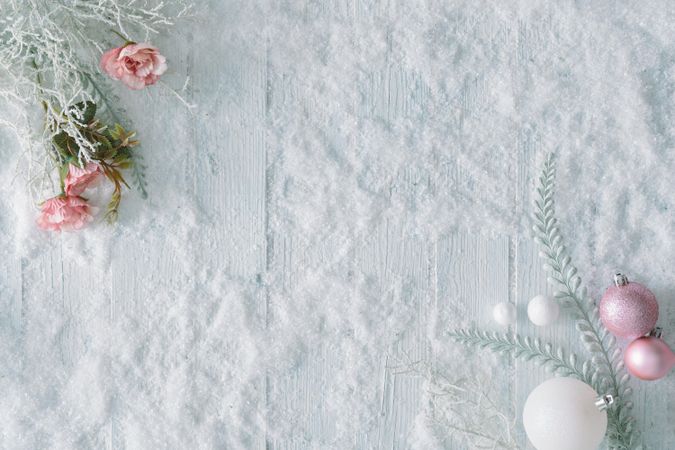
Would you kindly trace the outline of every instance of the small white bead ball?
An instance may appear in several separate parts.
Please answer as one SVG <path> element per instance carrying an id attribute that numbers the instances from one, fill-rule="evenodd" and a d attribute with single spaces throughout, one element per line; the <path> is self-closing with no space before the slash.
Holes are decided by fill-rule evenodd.
<path id="1" fill-rule="evenodd" d="M 588 385 L 574 378 L 553 378 L 542 383 L 531 392 L 525 403 L 523 414 L 523 422 L 525 430 L 530 441 L 537 450 L 596 450 L 601 443 L 605 435 L 607 427 L 607 415 L 605 411 L 600 411 L 595 403 L 599 395 Z"/>
<path id="2" fill-rule="evenodd" d="M 548 326 L 557 320 L 560 310 L 558 303 L 552 298 L 542 295 L 537 295 L 529 302 L 527 310 L 530 321 L 537 326 Z"/>
<path id="3" fill-rule="evenodd" d="M 506 326 L 514 324 L 516 321 L 516 309 L 514 305 L 510 303 L 506 302 L 502 302 L 494 306 L 493 313 L 493 318 L 499 325 Z"/>

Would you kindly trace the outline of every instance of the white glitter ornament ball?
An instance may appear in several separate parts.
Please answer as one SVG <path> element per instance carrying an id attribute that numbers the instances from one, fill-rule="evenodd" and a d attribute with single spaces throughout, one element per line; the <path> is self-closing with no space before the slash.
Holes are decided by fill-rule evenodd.
<path id="1" fill-rule="evenodd" d="M 506 326 L 514 324 L 516 321 L 516 317 L 517 317 L 515 305 L 507 302 L 502 302 L 494 306 L 493 313 L 493 318 L 499 325 Z"/>
<path id="2" fill-rule="evenodd" d="M 523 414 L 523 422 L 525 430 L 530 441 L 537 450 L 596 450 L 603 440 L 607 429 L 607 416 L 606 411 L 600 409 L 611 403 L 611 398 L 606 401 L 600 400 L 596 392 L 588 385 L 576 379 L 563 377 L 550 379 L 541 384 L 531 392 L 525 404 Z"/>
<path id="3" fill-rule="evenodd" d="M 542 295 L 537 295 L 529 301 L 527 310 L 530 321 L 537 326 L 548 326 L 557 320 L 560 310 L 559 305 L 552 298 Z"/>

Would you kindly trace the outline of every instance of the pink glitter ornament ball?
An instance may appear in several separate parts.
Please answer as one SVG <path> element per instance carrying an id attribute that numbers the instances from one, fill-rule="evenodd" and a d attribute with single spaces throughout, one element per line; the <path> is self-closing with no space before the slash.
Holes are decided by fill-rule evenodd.
<path id="1" fill-rule="evenodd" d="M 675 355 L 669 347 L 660 337 L 660 331 L 658 328 L 654 335 L 646 336 L 634 340 L 626 349 L 624 356 L 624 361 L 627 368 L 631 374 L 643 380 L 656 380 L 666 376 L 675 364 Z"/>
<path id="2" fill-rule="evenodd" d="M 632 339 L 645 335 L 651 331 L 655 325 L 658 318 L 658 304 L 653 293 L 643 285 L 635 282 L 629 282 L 623 274 L 615 274 L 615 285 L 608 288 L 602 298 L 599 306 L 600 318 L 607 329 L 618 337 Z"/>

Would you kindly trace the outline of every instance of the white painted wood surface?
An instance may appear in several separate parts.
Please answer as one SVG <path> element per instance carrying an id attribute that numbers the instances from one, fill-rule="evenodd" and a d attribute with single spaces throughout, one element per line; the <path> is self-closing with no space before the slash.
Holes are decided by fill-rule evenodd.
<path id="1" fill-rule="evenodd" d="M 53 303 L 54 315 L 64 319 L 59 356 L 65 367 L 86 356 L 92 329 L 103 322 L 89 320 L 93 317 L 105 318 L 111 327 L 123 320 L 138 322 L 161 320 L 158 311 L 178 307 L 175 323 L 166 323 L 168 328 L 175 327 L 177 357 L 186 357 L 191 346 L 185 323 L 199 324 L 203 317 L 148 291 L 146 286 L 159 282 L 181 290 L 187 281 L 175 263 L 176 246 L 193 245 L 201 250 L 194 263 L 203 266 L 203 283 L 214 271 L 259 284 L 255 299 L 260 327 L 268 326 L 283 305 L 268 303 L 271 289 L 282 296 L 291 291 L 304 266 L 322 264 L 331 247 L 310 246 L 299 236 L 288 235 L 267 221 L 276 206 L 268 191 L 276 172 L 266 140 L 276 116 L 322 106 L 298 95 L 301 89 L 268 66 L 269 43 L 261 42 L 257 54 L 244 53 L 235 43 L 219 40 L 221 30 L 214 19 L 204 29 L 194 28 L 173 56 L 177 70 L 192 77 L 188 100 L 200 105 L 196 117 L 175 109 L 167 113 L 172 97 L 161 97 L 148 114 L 187 124 L 188 132 L 177 137 L 166 133 L 164 122 L 144 120 L 148 111 L 129 97 L 131 115 L 142 130 L 144 141 L 156 148 L 173 148 L 177 153 L 161 163 L 164 172 L 149 180 L 155 196 L 165 185 L 159 177 L 172 178 L 172 189 L 194 190 L 206 217 L 195 217 L 203 241 L 191 235 L 168 239 L 160 228 L 146 234 L 117 240 L 109 272 L 99 273 L 85 262 L 64 259 L 59 236 L 53 237 L 53 247 L 26 260 L 0 259 L 2 325 L 25 337 L 21 344 L 34 349 L 40 336 L 31 320 L 31 300 L 48 298 Z M 513 330 L 559 343 L 577 342 L 576 332 L 567 321 L 542 330 L 530 325 L 525 312 L 528 299 L 539 293 L 550 292 L 533 243 L 526 236 L 490 236 L 460 231 L 436 237 L 406 235 L 398 221 L 384 217 L 354 253 L 344 255 L 339 264 L 361 277 L 368 277 L 382 294 L 415 307 L 410 326 L 377 361 L 380 409 L 373 428 L 354 438 L 352 448 L 401 449 L 409 447 L 409 435 L 421 406 L 422 380 L 397 370 L 391 363 L 398 357 L 434 361 L 428 338 L 467 321 L 489 328 L 492 305 L 503 300 L 518 305 L 518 322 Z M 270 418 L 279 414 L 292 415 L 299 431 L 290 439 L 264 434 L 264 418 L 260 434 L 251 437 L 251 447 L 272 450 L 332 448 L 336 434 L 335 419 L 326 404 L 335 368 L 347 363 L 335 349 L 318 341 L 315 347 L 302 349 L 297 363 L 281 377 L 258 379 L 260 409 Z M 393 123 L 416 110 L 430 94 L 413 72 L 388 64 L 364 75 L 361 88 L 364 95 L 359 115 Z M 672 395 L 662 395 L 647 385 L 638 385 L 634 399 L 645 442 L 654 450 L 671 450 L 675 444 L 674 405 Z M 503 388 L 503 398 L 518 416 L 530 390 L 549 375 L 525 362 L 506 360 L 494 378 Z M 535 153 L 541 153 L 533 133 L 523 131 L 512 185 L 503 187 L 529 203 Z M 134 404 L 119 404 L 107 429 L 89 439 L 90 447 L 125 448 L 124 436 L 134 419 Z M 459 97 L 467 115 L 480 102 L 481 80 L 467 81 Z M 416 192 L 410 177 L 424 180 L 424 174 L 407 173 L 394 176 L 389 188 Z M 470 183 L 448 153 L 449 166 L 444 168 L 457 184 Z M 217 298 L 198 288 L 193 296 L 215 306 Z M 15 371 L 34 360 L 6 362 L 0 370 Z M 131 367 L 108 367 L 109 385 L 115 390 L 115 374 Z M 225 15 L 227 3 L 215 7 L 214 16 Z M 337 14 L 342 10 L 337 3 L 322 14 Z M 22 283 L 25 278 L 43 280 L 40 286 Z M 528 448 L 522 431 L 517 439 L 524 448 Z M 527 73 L 512 75 L 522 81 Z M 196 327 L 206 334 L 206 323 Z M 376 7 L 386 9 L 386 0 Z M 36 291 L 47 288 L 51 295 Z"/>

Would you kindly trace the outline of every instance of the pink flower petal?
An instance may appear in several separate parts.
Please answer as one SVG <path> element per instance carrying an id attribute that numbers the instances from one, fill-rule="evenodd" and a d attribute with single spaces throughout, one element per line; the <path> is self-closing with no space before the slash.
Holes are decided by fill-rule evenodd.
<path id="1" fill-rule="evenodd" d="M 166 72 L 167 68 L 166 58 L 160 54 L 158 48 L 146 43 L 137 43 L 109 50 L 101 57 L 101 66 L 102 70 L 114 79 L 119 80 L 124 84 L 131 89 L 136 90 L 142 89 L 146 86 L 156 83 L 161 75 Z"/>
<path id="2" fill-rule="evenodd" d="M 41 215 L 37 218 L 37 223 L 39 227 L 46 230 L 59 231 L 67 231 L 80 229 L 87 223 L 93 220 L 93 210 L 83 198 L 75 196 L 58 196 L 47 200 L 41 206 Z"/>

